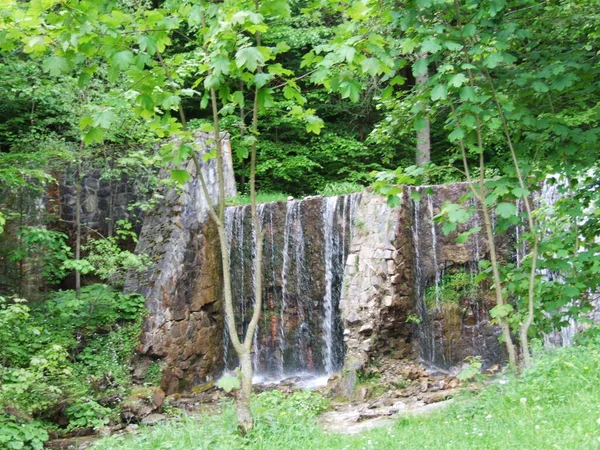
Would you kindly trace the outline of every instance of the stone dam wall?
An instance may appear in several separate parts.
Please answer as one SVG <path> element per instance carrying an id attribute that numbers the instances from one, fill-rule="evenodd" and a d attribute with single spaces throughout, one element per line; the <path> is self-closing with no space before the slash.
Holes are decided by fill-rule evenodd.
<path id="1" fill-rule="evenodd" d="M 438 214 L 444 202 L 457 200 L 466 193 L 466 185 L 458 184 L 404 189 L 401 207 L 390 208 L 382 197 L 369 192 L 336 197 L 319 197 L 259 205 L 258 210 L 263 236 L 264 252 L 262 271 L 263 311 L 254 342 L 254 363 L 257 380 L 274 380 L 299 375 L 326 376 L 345 368 L 359 368 L 375 358 L 413 358 L 447 369 L 463 361 L 466 356 L 480 355 L 488 365 L 504 360 L 503 347 L 497 343 L 498 329 L 490 324 L 488 312 L 493 302 L 487 289 L 475 287 L 479 260 L 486 257 L 487 243 L 480 232 L 471 235 L 466 243 L 456 244 L 456 236 L 481 221 L 478 214 L 446 237 L 431 219 Z M 165 360 L 163 387 L 167 394 L 212 380 L 238 364 L 224 328 L 220 249 L 215 226 L 203 211 L 198 186 L 188 182 L 181 193 L 167 192 L 163 203 L 146 217 L 137 251 L 147 251 L 156 263 L 147 273 L 127 282 L 127 291 L 145 294 L 149 311 L 140 350 L 140 374 L 151 360 Z M 249 205 L 226 208 L 226 223 L 238 333 L 245 333 L 254 300 L 254 284 L 257 276 L 253 258 L 257 233 L 251 226 Z M 497 240 L 503 257 L 511 258 L 512 236 L 509 232 Z M 410 189 L 422 190 L 420 202 L 410 200 Z M 232 174 L 227 189 L 234 189 Z"/>

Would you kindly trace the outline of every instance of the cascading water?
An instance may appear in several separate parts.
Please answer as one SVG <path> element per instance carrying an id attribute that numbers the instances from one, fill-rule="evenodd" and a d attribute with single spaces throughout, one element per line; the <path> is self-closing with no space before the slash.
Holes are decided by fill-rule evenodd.
<path id="1" fill-rule="evenodd" d="M 325 296 L 323 297 L 324 313 L 323 324 L 324 364 L 326 373 L 332 373 L 334 368 L 334 310 L 333 287 L 333 258 L 335 253 L 339 252 L 339 244 L 338 237 L 334 233 L 334 218 L 336 210 L 338 198 L 336 197 L 325 198 L 323 210 L 324 239 L 325 279 Z"/>
<path id="2" fill-rule="evenodd" d="M 475 284 L 479 260 L 485 256 L 487 243 L 478 232 L 470 234 L 465 242 L 457 242 L 457 235 L 481 226 L 481 218 L 475 202 L 471 199 L 464 206 L 474 212 L 468 220 L 458 224 L 456 231 L 448 235 L 442 234 L 434 220 L 437 210 L 447 201 L 458 204 L 465 193 L 466 185 L 457 185 L 445 189 L 424 187 L 411 188 L 411 198 L 420 199 L 411 201 L 411 233 L 413 252 L 413 267 L 415 306 L 419 316 L 418 331 L 420 355 L 424 361 L 440 368 L 448 369 L 459 363 L 468 355 L 481 355 L 485 361 L 500 361 L 502 357 L 498 350 L 495 328 L 490 324 L 484 296 Z"/>
<path id="3" fill-rule="evenodd" d="M 254 339 L 253 354 L 256 382 L 272 382 L 294 376 L 307 376 L 328 375 L 341 368 L 344 353 L 339 305 L 343 272 L 353 228 L 353 217 L 360 198 L 360 193 L 343 196 L 264 204 L 259 205 L 258 213 L 264 238 L 262 271 L 263 291 L 263 310 Z M 257 233 L 252 230 L 249 206 L 227 208 L 225 218 L 228 238 L 233 297 L 237 328 L 240 335 L 246 330 L 254 302 L 254 282 L 256 275 L 253 260 Z M 237 359 L 225 331 L 225 367 L 230 370 L 236 367 Z"/>

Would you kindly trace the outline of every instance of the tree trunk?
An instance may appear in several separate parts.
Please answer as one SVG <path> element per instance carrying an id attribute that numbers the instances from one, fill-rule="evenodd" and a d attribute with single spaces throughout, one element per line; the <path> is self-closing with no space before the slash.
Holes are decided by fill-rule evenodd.
<path id="1" fill-rule="evenodd" d="M 425 124 L 423 128 L 417 132 L 416 164 L 420 167 L 430 162 L 431 158 L 431 148 L 430 125 L 429 119 L 425 119 Z M 427 82 L 429 78 L 427 70 L 425 73 L 416 76 L 416 87 L 418 88 Z M 419 54 L 420 59 L 426 58 L 426 54 Z"/>
<path id="2" fill-rule="evenodd" d="M 76 232 L 75 255 L 75 260 L 78 261 L 81 259 L 81 193 L 82 188 L 81 162 L 79 162 L 77 170 L 77 181 L 75 221 L 76 223 Z M 81 275 L 79 270 L 75 270 L 75 283 L 76 297 L 80 299 L 81 289 Z"/>
<path id="3" fill-rule="evenodd" d="M 250 401 L 252 390 L 252 384 L 253 370 L 250 351 L 245 351 L 239 355 L 240 363 L 240 369 L 241 385 L 236 397 L 236 405 L 238 424 L 241 432 L 245 434 L 252 430 L 253 426 L 253 420 L 250 405 Z"/>

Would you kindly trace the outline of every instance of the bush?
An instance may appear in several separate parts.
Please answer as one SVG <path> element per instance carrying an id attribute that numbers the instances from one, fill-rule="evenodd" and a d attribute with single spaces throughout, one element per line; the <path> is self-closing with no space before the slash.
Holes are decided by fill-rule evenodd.
<path id="1" fill-rule="evenodd" d="M 142 296 L 122 294 L 105 285 L 97 284 L 82 288 L 79 299 L 73 290 L 54 293 L 43 305 L 30 309 L 22 299 L 0 299 L 0 412 L 6 412 L 0 423 L 0 448 L 21 448 L 25 446 L 41 448 L 36 442 L 43 442 L 44 436 L 31 430 L 21 437 L 15 435 L 17 429 L 30 429 L 21 422 L 35 419 L 54 419 L 61 410 L 69 420 L 66 430 L 84 427 L 100 427 L 119 415 L 118 405 L 127 395 L 132 383 L 130 359 L 138 343 L 145 301 Z M 15 444 L 10 447 L 3 447 L 1 443 L 11 435 Z"/>
<path id="2" fill-rule="evenodd" d="M 4 414 L 0 414 L 0 448 L 7 449 L 17 449 L 30 448 L 36 450 L 44 448 L 44 443 L 49 437 L 41 422 L 37 421 L 25 422 L 19 420 L 13 416 Z"/>

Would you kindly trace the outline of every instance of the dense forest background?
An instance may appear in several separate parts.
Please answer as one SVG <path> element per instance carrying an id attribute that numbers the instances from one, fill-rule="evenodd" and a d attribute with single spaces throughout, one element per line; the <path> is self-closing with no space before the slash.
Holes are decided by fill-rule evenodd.
<path id="1" fill-rule="evenodd" d="M 0 192 L 0 423 L 0 442 L 25 442 L 38 447 L 48 429 L 64 430 L 100 426 L 117 417 L 121 403 L 133 386 L 129 365 L 144 312 L 142 297 L 121 294 L 126 271 L 147 267 L 145 257 L 133 253 L 142 215 L 161 199 L 152 195 L 157 184 L 187 180 L 178 168 L 190 156 L 189 148 L 163 144 L 173 135 L 185 136 L 189 129 L 215 132 L 215 120 L 230 135 L 238 190 L 242 197 L 250 192 L 250 154 L 256 149 L 256 188 L 269 199 L 346 193 L 370 186 L 397 204 L 398 185 L 482 180 L 473 197 L 496 214 L 494 234 L 521 224 L 529 229 L 517 245 L 529 254 L 518 267 L 513 263 L 482 265 L 500 292 L 497 319 L 518 334 L 525 353 L 528 339 L 587 312 L 600 282 L 598 201 L 600 4 L 595 0 L 470 0 L 463 2 L 420 0 L 403 2 L 276 0 L 257 2 L 132 1 L 38 1 L 5 1 L 0 4 Z M 516 207 L 538 192 L 543 182 L 557 185 L 563 197 L 550 211 Z M 106 190 L 108 217 L 88 219 L 97 205 L 82 204 L 85 189 Z M 473 213 L 465 205 L 450 205 L 438 216 L 450 232 Z M 151 387 L 160 382 L 159 362 L 148 371 L 144 383 Z M 159 168 L 174 169 L 174 181 L 159 179 Z M 126 204 L 116 198 L 127 191 Z M 67 196 L 70 210 L 61 209 Z"/>

